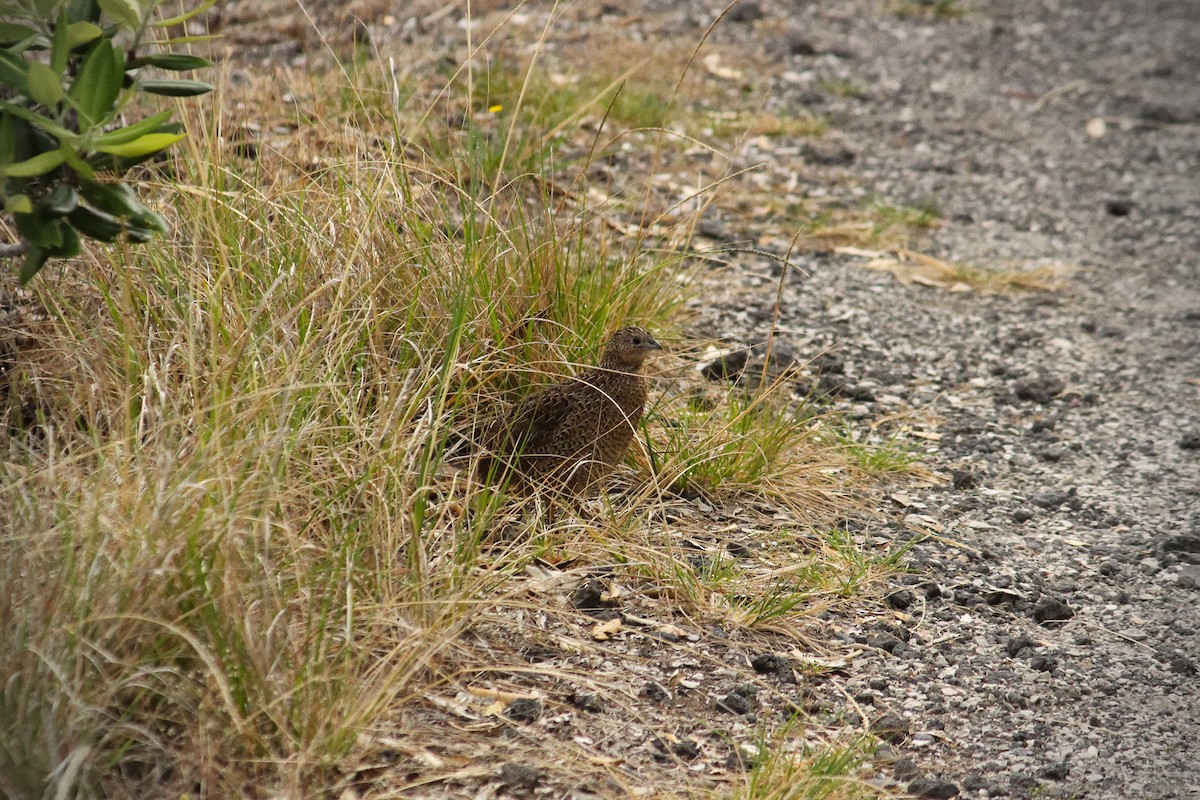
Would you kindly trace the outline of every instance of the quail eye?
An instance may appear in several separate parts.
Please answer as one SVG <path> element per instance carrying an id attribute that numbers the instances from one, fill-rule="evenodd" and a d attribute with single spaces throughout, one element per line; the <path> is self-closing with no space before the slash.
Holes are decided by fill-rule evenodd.
<path id="1" fill-rule="evenodd" d="M 640 345 L 642 344 L 642 340 L 639 336 L 634 336 L 632 341 L 635 346 Z"/>

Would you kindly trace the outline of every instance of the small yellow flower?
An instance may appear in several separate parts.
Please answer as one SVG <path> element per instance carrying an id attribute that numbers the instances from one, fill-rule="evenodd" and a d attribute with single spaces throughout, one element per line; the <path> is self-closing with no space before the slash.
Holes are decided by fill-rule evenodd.
<path id="1" fill-rule="evenodd" d="M 500 104 L 496 104 L 489 107 L 488 110 L 489 113 L 498 113 L 502 111 L 504 107 Z"/>

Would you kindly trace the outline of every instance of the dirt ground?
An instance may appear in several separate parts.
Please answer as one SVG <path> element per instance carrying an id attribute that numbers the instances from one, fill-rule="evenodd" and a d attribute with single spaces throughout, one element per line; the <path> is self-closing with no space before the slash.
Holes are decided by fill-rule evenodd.
<path id="1" fill-rule="evenodd" d="M 940 478 L 933 487 L 897 490 L 880 508 L 893 522 L 868 532 L 898 542 L 926 533 L 894 589 L 891 622 L 832 616 L 823 621 L 845 660 L 798 701 L 825 724 L 878 733 L 886 742 L 874 753 L 882 784 L 931 797 L 1185 798 L 1200 795 L 1200 424 L 1200 6 L 1193 0 L 1023 0 L 950 3 L 829 0 L 818 2 L 743 0 L 714 30 L 707 45 L 721 57 L 707 66 L 713 94 L 693 91 L 686 101 L 714 104 L 754 89 L 764 111 L 782 118 L 807 111 L 829 121 L 824 136 L 751 136 L 732 157 L 730 168 L 756 168 L 706 215 L 697 247 L 750 246 L 785 255 L 795 226 L 764 198 L 936 208 L 937 220 L 912 247 L 946 262 L 1020 272 L 1050 265 L 1072 268 L 1055 290 L 991 293 L 898 264 L 895 247 L 801 248 L 782 293 L 780 339 L 805 360 L 822 357 L 809 376 L 835 388 L 838 408 L 862 421 L 904 419 L 921 432 L 924 457 Z M 688 1 L 570 5 L 548 39 L 561 49 L 692 47 L 721 9 Z M 367 3 L 310 7 L 335 48 L 360 27 L 380 54 L 401 60 L 460 46 L 466 29 L 460 7 Z M 735 273 L 716 273 L 693 332 L 738 345 L 765 340 L 776 304 L 775 261 L 741 252 Z M 303 63 L 306 49 L 320 46 L 299 14 L 264 19 L 250 4 L 230 3 L 222 25 L 254 46 L 241 56 L 259 64 Z M 692 759 L 721 762 L 727 752 L 684 734 L 667 741 L 626 725 L 592 725 L 588 747 L 611 755 L 658 748 L 673 769 Z M 752 710 L 746 696 L 718 707 L 662 686 L 661 715 L 676 715 L 676 731 L 694 731 L 697 716 Z M 706 635 L 702 672 L 723 659 L 735 686 L 755 653 Z M 630 679 L 646 687 L 695 660 L 645 640 L 637 657 L 662 668 Z M 462 762 L 453 792 L 476 797 L 501 766 Z M 548 779 L 537 792 L 582 797 L 631 791 L 628 785 L 558 786 Z M 531 3 L 509 24 L 539 34 L 549 7 Z M 482 2 L 474 10 L 486 20 L 503 18 L 509 8 Z M 563 726 L 591 701 L 579 697 L 575 710 L 538 723 Z M 612 184 L 641 163 L 610 161 Z M 573 666 L 607 673 L 603 656 Z"/>

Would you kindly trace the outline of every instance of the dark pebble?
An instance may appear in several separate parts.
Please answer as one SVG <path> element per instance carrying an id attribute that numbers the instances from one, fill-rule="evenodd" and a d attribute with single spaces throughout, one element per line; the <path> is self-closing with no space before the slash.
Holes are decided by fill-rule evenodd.
<path id="1" fill-rule="evenodd" d="M 911 758 L 904 758 L 897 761 L 892 768 L 893 773 L 896 779 L 902 781 L 910 781 L 918 777 L 920 773 L 915 761 Z"/>
<path id="2" fill-rule="evenodd" d="M 1127 217 L 1131 212 L 1134 204 L 1129 200 L 1111 199 L 1105 202 L 1105 210 L 1108 215 L 1116 217 Z"/>
<path id="3" fill-rule="evenodd" d="M 1018 523 L 1023 523 L 1034 518 L 1034 512 L 1031 510 L 1023 507 L 1015 509 L 1012 513 L 1012 519 Z"/>
<path id="4" fill-rule="evenodd" d="M 1014 742 L 1021 743 L 1036 742 L 1043 738 L 1047 732 L 1042 726 L 1036 726 L 1020 728 L 1013 732 L 1012 737 Z"/>
<path id="5" fill-rule="evenodd" d="M 872 759 L 879 761 L 881 763 L 893 765 L 900 760 L 899 755 L 895 748 L 889 743 L 879 743 L 872 749 Z"/>
<path id="6" fill-rule="evenodd" d="M 697 227 L 697 232 L 703 236 L 724 241 L 728 241 L 735 238 L 731 228 L 727 225 L 717 220 L 707 219 L 703 219 Z"/>
<path id="7" fill-rule="evenodd" d="M 961 491 L 975 487 L 977 483 L 976 475 L 972 471 L 966 470 L 954 470 L 952 473 L 952 482 L 953 488 L 957 491 Z"/>
<path id="8" fill-rule="evenodd" d="M 251 160 L 257 160 L 259 153 L 258 145 L 254 141 L 242 140 L 234 142 L 233 147 L 234 155 Z"/>
<path id="9" fill-rule="evenodd" d="M 1010 787 L 1022 796 L 1028 796 L 1038 785 L 1037 779 L 1030 775 L 1021 773 L 1017 773 L 1010 776 L 1009 783 Z"/>
<path id="10" fill-rule="evenodd" d="M 1170 660 L 1169 665 L 1172 672 L 1183 675 L 1190 676 L 1195 676 L 1198 672 L 1198 667 L 1193 661 L 1183 656 L 1178 656 Z"/>
<path id="11" fill-rule="evenodd" d="M 598 713 L 603 710 L 603 706 L 597 694 L 591 693 L 580 694 L 573 693 L 567 697 L 568 702 L 573 706 L 581 710 L 591 713 Z"/>
<path id="12" fill-rule="evenodd" d="M 531 663 L 537 663 L 557 658 L 562 655 L 561 651 L 537 645 L 532 645 L 521 649 L 521 656 L 527 661 Z"/>
<path id="13" fill-rule="evenodd" d="M 842 396 L 847 386 L 845 377 L 832 374 L 823 374 L 819 378 L 816 384 L 815 391 L 819 394 L 834 397 Z"/>
<path id="14" fill-rule="evenodd" d="M 1043 672 L 1052 672 L 1057 665 L 1057 659 L 1052 656 L 1043 654 L 1039 654 L 1032 657 L 1029 663 L 1030 667 L 1036 671 Z"/>
<path id="15" fill-rule="evenodd" d="M 885 597 L 885 601 L 892 609 L 903 610 L 908 608 L 913 604 L 914 597 L 911 591 L 905 589 L 893 592 Z"/>
<path id="16" fill-rule="evenodd" d="M 887 714 L 878 718 L 871 724 L 870 729 L 872 733 L 881 739 L 896 744 L 903 742 L 908 736 L 910 732 L 910 726 L 907 720 L 896 714 Z"/>
<path id="17" fill-rule="evenodd" d="M 1159 544 L 1157 556 L 1162 561 L 1169 553 L 1184 557 L 1182 559 L 1191 563 L 1200 563 L 1200 535 L 1194 534 L 1182 534 L 1169 537 Z"/>
<path id="18" fill-rule="evenodd" d="M 672 745 L 671 750 L 680 760 L 691 761 L 700 756 L 700 748 L 693 742 L 689 740 L 682 740 Z"/>
<path id="19" fill-rule="evenodd" d="M 843 359 L 838 355 L 834 353 L 824 353 L 817 356 L 807 365 L 819 375 L 827 374 L 831 373 L 836 374 L 841 374 L 845 372 L 845 364 Z"/>
<path id="20" fill-rule="evenodd" d="M 1044 405 L 1049 403 L 1066 388 L 1065 382 L 1060 379 L 1051 377 L 1039 377 L 1019 380 L 1014 383 L 1013 391 L 1018 400 L 1029 401 Z"/>
<path id="21" fill-rule="evenodd" d="M 1007 603 L 1015 605 L 1022 599 L 1020 594 L 1015 591 L 1003 589 L 996 589 L 998 590 L 989 591 L 984 594 L 984 598 L 986 603 L 991 606 L 998 606 Z"/>
<path id="22" fill-rule="evenodd" d="M 1056 417 L 1045 417 L 1035 420 L 1031 425 L 1031 432 L 1037 434 L 1054 431 L 1057 423 Z"/>
<path id="23" fill-rule="evenodd" d="M 789 660 L 785 657 L 769 653 L 755 655 L 751 660 L 751 665 L 757 674 L 773 674 L 779 676 L 786 675 L 791 678 L 792 670 Z"/>
<path id="24" fill-rule="evenodd" d="M 741 715 L 748 715 L 752 713 L 753 709 L 751 703 L 745 696 L 735 693 L 731 693 L 717 701 L 716 706 L 719 710 Z"/>
<path id="25" fill-rule="evenodd" d="M 882 650 L 894 655 L 903 646 L 903 642 L 896 637 L 886 633 L 871 637 L 867 640 L 867 644 L 871 647 Z"/>
<path id="26" fill-rule="evenodd" d="M 1200 432 L 1190 432 L 1183 435 L 1179 441 L 1179 448 L 1186 450 L 1200 450 Z"/>
<path id="27" fill-rule="evenodd" d="M 1040 624 L 1045 624 L 1064 621 L 1073 618 L 1075 613 L 1065 601 L 1049 595 L 1044 595 L 1030 611 L 1031 617 Z"/>
<path id="28" fill-rule="evenodd" d="M 1005 650 L 1008 656 L 1016 659 L 1023 650 L 1036 648 L 1038 646 L 1036 642 L 1028 637 L 1019 636 L 1010 639 L 1005 645 Z"/>
<path id="29" fill-rule="evenodd" d="M 875 399 L 874 391 L 869 387 L 858 385 L 847 387 L 844 394 L 847 398 L 859 402 L 873 402 Z"/>
<path id="30" fill-rule="evenodd" d="M 985 791 L 992 795 L 996 794 L 993 784 L 980 774 L 972 774 L 963 780 L 963 788 L 969 792 L 977 793 Z"/>
<path id="31" fill-rule="evenodd" d="M 741 2 L 732 8 L 726 18 L 731 22 L 752 22 L 763 18 L 765 14 L 762 8 L 758 3 L 752 2 Z"/>
<path id="32" fill-rule="evenodd" d="M 750 356 L 750 350 L 740 350 L 718 358 L 703 367 L 700 372 L 705 378 L 712 381 L 723 380 L 735 380 L 740 377 L 745 368 Z"/>
<path id="33" fill-rule="evenodd" d="M 853 163 L 856 159 L 856 152 L 841 144 L 815 143 L 807 143 L 802 150 L 803 156 L 811 163 L 828 166 L 845 166 Z"/>
<path id="34" fill-rule="evenodd" d="M 543 708 L 541 701 L 529 698 L 519 698 L 508 705 L 504 712 L 506 717 L 517 722 L 531 723 L 536 721 L 542 716 Z"/>
<path id="35" fill-rule="evenodd" d="M 1038 506 L 1049 510 L 1057 508 L 1072 498 L 1075 490 L 1071 490 L 1052 490 L 1036 493 L 1030 498 L 1033 503 Z"/>
<path id="36" fill-rule="evenodd" d="M 1045 768 L 1040 772 L 1040 776 L 1049 780 L 1060 781 L 1066 778 L 1070 771 L 1069 765 L 1065 762 L 1059 762 Z"/>
<path id="37" fill-rule="evenodd" d="M 659 702 L 667 700 L 670 696 L 668 692 L 661 686 L 654 682 L 648 682 L 642 689 L 641 695 L 651 700 Z"/>
<path id="38" fill-rule="evenodd" d="M 955 797 L 959 794 L 959 789 L 954 783 L 934 778 L 920 778 L 909 784 L 907 792 L 915 797 L 926 798 L 933 800 L 946 800 Z"/>
<path id="39" fill-rule="evenodd" d="M 506 762 L 501 768 L 500 776 L 503 782 L 514 789 L 528 792 L 533 790 L 537 785 L 540 779 L 540 773 L 535 767 L 511 762 Z"/>
<path id="40" fill-rule="evenodd" d="M 790 55 L 799 56 L 809 56 L 816 55 L 818 51 L 814 44 L 806 38 L 797 34 L 789 36 L 786 43 L 787 51 Z"/>
<path id="41" fill-rule="evenodd" d="M 724 768 L 731 771 L 747 771 L 754 766 L 753 760 L 749 758 L 738 749 L 735 749 L 728 754 L 724 761 Z"/>
<path id="42" fill-rule="evenodd" d="M 1052 463 L 1061 461 L 1065 455 L 1065 449 L 1060 445 L 1056 444 L 1047 447 L 1039 453 L 1039 457 L 1044 461 Z"/>
<path id="43" fill-rule="evenodd" d="M 586 612 L 593 612 L 614 607 L 612 601 L 603 601 L 601 598 L 606 588 L 604 582 L 598 579 L 589 579 L 579 586 L 572 594 L 570 600 L 571 604 L 575 609 Z"/>

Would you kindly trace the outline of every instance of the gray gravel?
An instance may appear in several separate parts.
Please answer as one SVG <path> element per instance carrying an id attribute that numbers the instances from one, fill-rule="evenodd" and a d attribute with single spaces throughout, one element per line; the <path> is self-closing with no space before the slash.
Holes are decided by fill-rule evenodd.
<path id="1" fill-rule="evenodd" d="M 809 378 L 835 393 L 837 407 L 864 422 L 899 414 L 926 435 L 928 462 L 943 478 L 930 489 L 906 487 L 901 500 L 884 508 L 894 524 L 867 523 L 859 535 L 898 542 L 929 532 L 889 597 L 894 623 L 829 619 L 858 659 L 817 687 L 804 704 L 876 734 L 881 779 L 918 796 L 1184 798 L 1200 795 L 1200 283 L 1200 2 L 1188 0 L 968 0 L 963 16 L 937 16 L 930 0 L 744 0 L 713 33 L 709 43 L 775 61 L 750 79 L 772 81 L 767 110 L 787 117 L 802 106 L 831 119 L 831 134 L 821 139 L 748 144 L 734 168 L 763 164 L 754 177 L 764 187 L 794 186 L 803 193 L 937 205 L 943 220 L 921 249 L 946 260 L 1018 268 L 1060 263 L 1081 267 L 1061 291 L 1000 296 L 905 284 L 849 255 L 802 254 L 784 292 L 780 345 L 809 363 Z M 574 4 L 575 25 L 649 41 L 695 42 L 725 2 L 650 0 L 635 6 Z M 749 344 L 769 330 L 775 298 L 771 262 L 746 256 L 736 305 L 705 296 L 703 334 Z M 378 40 L 409 46 L 426 30 L 449 41 L 463 34 L 431 4 L 414 17 L 377 10 Z M 715 210 L 700 226 L 710 248 L 778 236 Z M 767 700 L 733 690 L 691 714 L 738 718 Z M 501 777 L 509 787 L 546 786 L 550 779 L 519 763 L 507 763 Z M 631 156 L 613 161 L 614 185 L 642 179 Z M 648 667 L 644 695 L 656 704 L 672 697 Z M 571 697 L 586 715 L 606 707 L 591 694 Z M 698 746 L 684 737 L 670 756 L 691 762 Z M 619 739 L 639 743 L 649 732 L 623 722 Z M 760 655 L 754 670 L 770 676 L 778 667 Z M 722 271 L 713 284 L 726 288 L 739 278 Z"/>
<path id="2" fill-rule="evenodd" d="M 778 106 L 805 103 L 832 117 L 836 133 L 820 147 L 842 153 L 836 165 L 807 164 L 811 177 L 848 181 L 894 202 L 935 202 L 945 219 L 926 250 L 942 258 L 988 264 L 1070 263 L 1082 268 L 1061 292 L 996 297 L 899 283 L 843 257 L 808 258 L 800 263 L 812 276 L 789 285 L 782 325 L 798 352 L 835 352 L 847 384 L 870 390 L 840 404 L 865 418 L 907 410 L 942 435 L 929 457 L 947 480 L 936 488 L 912 491 L 891 535 L 900 541 L 919 528 L 941 531 L 917 547 L 894 602 L 912 617 L 891 631 L 857 630 L 847 637 L 875 648 L 840 684 L 871 719 L 899 715 L 909 733 L 888 746 L 895 778 L 916 795 L 979 797 L 1185 798 L 1200 794 L 1200 291 L 1200 5 L 1192 0 L 1028 0 L 963 4 L 973 10 L 958 19 L 879 13 L 879 3 L 758 4 L 765 17 L 729 25 L 720 35 L 734 39 L 770 29 L 793 63 L 778 84 Z M 764 289 L 761 308 L 727 310 L 709 332 L 734 337 L 764 330 L 774 297 Z M 830 79 L 849 79 L 864 89 L 859 98 L 820 93 Z"/>

